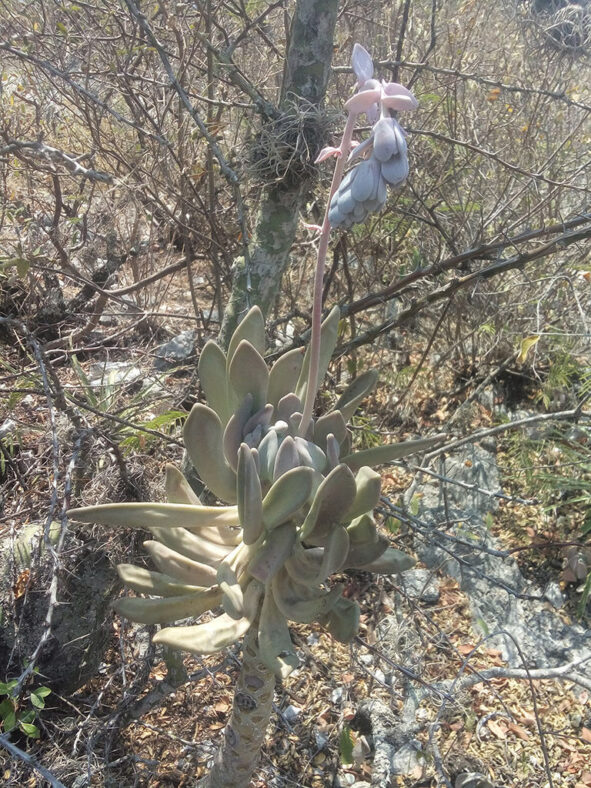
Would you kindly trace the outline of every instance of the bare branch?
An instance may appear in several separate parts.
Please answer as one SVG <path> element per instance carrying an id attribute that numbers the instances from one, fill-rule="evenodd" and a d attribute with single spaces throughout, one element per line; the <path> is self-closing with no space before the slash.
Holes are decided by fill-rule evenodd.
<path id="1" fill-rule="evenodd" d="M 17 156 L 24 151 L 29 151 L 36 156 L 56 164 L 60 164 L 66 168 L 71 175 L 84 177 L 90 180 L 108 183 L 114 182 L 111 174 L 105 172 L 86 168 L 79 163 L 79 159 L 88 155 L 73 157 L 58 149 L 39 141 L 12 140 L 6 145 L 0 148 L 0 156 L 6 155 L 12 153 Z M 56 171 L 52 167 L 52 172 Z"/>

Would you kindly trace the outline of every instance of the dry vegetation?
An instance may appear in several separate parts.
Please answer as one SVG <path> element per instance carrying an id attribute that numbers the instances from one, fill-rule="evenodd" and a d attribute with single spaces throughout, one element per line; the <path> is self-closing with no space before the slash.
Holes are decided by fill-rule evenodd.
<path id="1" fill-rule="evenodd" d="M 580 606 L 584 575 L 566 576 L 567 546 L 584 546 L 591 499 L 590 367 L 591 110 L 590 5 L 534 1 L 371 2 L 344 0 L 339 13 L 328 104 L 320 115 L 306 107 L 287 117 L 278 110 L 292 0 L 141 4 L 158 48 L 140 27 L 133 2 L 1 1 L 0 12 L 0 539 L 15 610 L 23 623 L 34 600 L 58 601 L 85 543 L 113 564 L 142 545 L 107 532 L 68 532 L 64 513 L 71 505 L 161 497 L 163 465 L 181 460 L 180 423 L 200 394 L 193 358 L 172 371 L 153 373 L 157 347 L 180 331 L 194 330 L 195 354 L 215 334 L 232 285 L 234 259 L 244 252 L 267 184 L 306 175 L 323 137 L 338 137 L 342 103 L 353 83 L 348 61 L 354 40 L 371 50 L 382 76 L 410 85 L 421 106 L 401 121 L 409 134 L 411 178 L 380 215 L 335 240 L 324 292 L 328 303 L 341 303 L 345 319 L 329 397 L 357 369 L 380 368 L 382 384 L 356 423 L 359 441 L 442 431 L 459 438 L 500 423 L 516 411 L 559 414 L 554 429 L 501 434 L 498 459 L 508 495 L 538 503 L 502 502 L 492 530 L 505 548 L 519 548 L 523 572 L 558 580 L 569 594 L 563 617 L 589 627 L 589 607 Z M 280 689 L 257 786 L 330 786 L 337 773 L 371 781 L 372 761 L 360 707 L 370 696 L 396 712 L 410 686 L 434 686 L 416 711 L 427 759 L 395 785 L 428 786 L 466 771 L 482 772 L 496 785 L 591 787 L 591 698 L 566 680 L 526 681 L 499 676 L 469 688 L 452 704 L 436 690 L 473 671 L 504 665 L 499 653 L 473 634 L 466 598 L 453 580 L 444 577 L 437 607 L 406 599 L 392 581 L 352 573 L 345 580 L 364 610 L 361 640 L 348 649 L 309 627 L 296 628 L 305 666 Z M 82 687 L 53 691 L 36 717 L 40 739 L 12 734 L 17 756 L 0 747 L 0 773 L 8 786 L 44 786 L 51 777 L 69 786 L 185 786 L 202 771 L 225 721 L 239 653 L 177 665 L 177 679 L 142 629 L 108 618 L 106 651 Z M 307 328 L 315 246 L 313 235 L 301 228 L 269 324 L 270 348 L 298 343 Z M 25 567 L 14 561 L 14 543 L 31 522 L 40 534 L 51 521 L 60 523 L 58 543 Z M 24 675 L 20 704 L 28 709 L 28 692 L 41 681 L 25 665 L 44 650 L 22 641 L 4 664 L 0 681 Z M 304 221 L 317 221 L 323 210 L 331 171 L 321 164 L 316 182 L 306 187 Z M 404 625 L 405 643 L 398 654 L 388 652 L 380 622 L 393 610 Z M 384 471 L 385 492 L 397 500 L 413 478 L 408 467 Z M 127 366 L 123 379 L 100 378 L 101 365 L 117 360 Z M 422 654 L 416 685 L 403 670 L 418 647 Z M 45 778 L 20 756 L 27 752 L 51 774 Z M 349 743 L 356 744 L 354 762 L 345 764 Z M 178 97 L 185 90 L 193 112 Z"/>

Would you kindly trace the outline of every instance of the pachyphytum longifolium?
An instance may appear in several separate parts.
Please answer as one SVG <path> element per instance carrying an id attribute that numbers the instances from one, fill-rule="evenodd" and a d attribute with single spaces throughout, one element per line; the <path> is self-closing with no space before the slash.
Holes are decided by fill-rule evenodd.
<path id="1" fill-rule="evenodd" d="M 344 105 L 350 112 L 365 113 L 372 126 L 370 136 L 354 148 L 350 156 L 351 161 L 358 160 L 357 164 L 346 174 L 331 200 L 329 212 L 329 220 L 332 227 L 348 228 L 353 224 L 365 221 L 369 214 L 382 208 L 387 198 L 387 187 L 399 187 L 408 175 L 409 169 L 405 134 L 395 117 L 390 112 L 416 109 L 418 103 L 413 93 L 401 84 L 382 81 L 373 78 L 373 63 L 370 55 L 361 45 L 355 44 L 352 59 L 352 67 L 358 79 L 357 91 Z"/>
<path id="2" fill-rule="evenodd" d="M 73 520 L 142 529 L 152 535 L 144 544 L 155 568 L 150 570 L 126 563 L 117 568 L 124 584 L 139 595 L 120 598 L 114 607 L 122 616 L 143 624 L 164 624 L 198 617 L 205 612 L 223 610 L 205 623 L 163 627 L 154 635 L 154 642 L 199 654 L 212 653 L 230 645 L 254 626 L 257 630 L 260 657 L 279 677 L 286 677 L 298 663 L 287 622 L 319 622 L 338 640 L 349 641 L 358 630 L 359 604 L 342 595 L 343 585 L 331 582 L 331 575 L 352 567 L 383 573 L 399 572 L 414 564 L 410 557 L 390 546 L 387 538 L 379 534 L 373 515 L 380 493 L 380 477 L 371 467 L 426 449 L 440 440 L 440 436 L 354 452 L 347 423 L 360 403 L 374 388 L 377 378 L 375 371 L 365 372 L 350 384 L 330 411 L 312 421 L 304 437 L 298 432 L 308 379 L 309 351 L 290 350 L 269 369 L 263 357 L 265 342 L 264 317 L 257 306 L 251 309 L 233 334 L 226 353 L 212 340 L 205 345 L 199 361 L 199 376 L 208 404 L 195 404 L 183 428 L 187 452 L 204 483 L 226 506 L 204 506 L 179 470 L 169 465 L 166 472 L 167 503 L 126 503 L 101 505 L 70 511 Z M 339 310 L 336 306 L 321 325 L 320 380 L 324 377 L 338 337 Z"/>

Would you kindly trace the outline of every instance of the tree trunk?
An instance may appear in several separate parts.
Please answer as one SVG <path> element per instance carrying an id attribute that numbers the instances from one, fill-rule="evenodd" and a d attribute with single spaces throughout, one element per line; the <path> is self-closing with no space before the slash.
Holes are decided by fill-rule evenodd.
<path id="1" fill-rule="evenodd" d="M 290 177 L 270 184 L 264 189 L 249 250 L 248 267 L 243 256 L 236 261 L 232 292 L 225 314 L 220 337 L 222 344 L 226 344 L 234 329 L 249 307 L 257 303 L 266 315 L 278 294 L 282 275 L 289 261 L 289 253 L 294 241 L 303 197 L 310 180 L 309 169 L 305 168 L 299 177 L 289 173 Z M 293 18 L 281 95 L 281 111 L 287 113 L 297 106 L 320 107 L 324 99 L 330 72 L 334 32 L 337 16 L 338 0 L 298 0 Z"/>
<path id="2" fill-rule="evenodd" d="M 225 729 L 224 738 L 209 774 L 198 783 L 199 788 L 248 788 L 259 758 L 271 712 L 275 683 L 275 675 L 259 660 L 257 640 L 257 624 L 250 628 L 245 637 L 243 645 L 243 662 L 239 678 L 235 689 L 232 714 Z"/>

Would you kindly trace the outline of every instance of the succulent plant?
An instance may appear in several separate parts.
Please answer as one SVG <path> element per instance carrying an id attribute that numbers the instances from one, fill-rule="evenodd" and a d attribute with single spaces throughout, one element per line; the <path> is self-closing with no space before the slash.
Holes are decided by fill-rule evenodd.
<path id="1" fill-rule="evenodd" d="M 157 571 L 122 563 L 117 570 L 126 586 L 141 595 L 117 600 L 116 611 L 135 622 L 155 625 L 199 616 L 207 610 L 222 607 L 224 612 L 203 624 L 162 628 L 153 641 L 201 655 L 226 648 L 256 625 L 260 658 L 278 677 L 286 677 L 299 662 L 289 636 L 288 621 L 321 623 L 337 640 L 349 641 L 358 630 L 359 606 L 341 595 L 342 585 L 329 586 L 330 575 L 352 567 L 391 574 L 411 567 L 413 559 L 392 547 L 378 532 L 372 513 L 380 497 L 380 477 L 369 465 L 384 463 L 430 447 L 438 437 L 353 452 L 347 421 L 376 384 L 376 372 L 365 372 L 350 384 L 331 411 L 312 421 L 303 437 L 299 435 L 302 401 L 306 393 L 308 356 L 299 349 L 288 351 L 268 370 L 263 357 L 265 336 L 263 315 L 253 306 L 233 335 L 226 354 L 213 340 L 206 344 L 199 360 L 199 376 L 208 404 L 194 405 L 183 430 L 188 453 L 204 484 L 228 506 L 204 506 L 178 469 L 169 465 L 166 470 L 167 503 L 130 503 L 101 505 L 70 511 L 73 520 L 149 530 L 153 538 L 143 543 Z M 336 344 L 340 311 L 335 306 L 322 325 L 320 365 L 323 376 Z"/>
<path id="2" fill-rule="evenodd" d="M 157 571 L 126 564 L 117 567 L 125 586 L 143 596 L 118 599 L 116 609 L 123 616 L 138 623 L 165 624 L 198 617 L 208 610 L 224 610 L 204 623 L 164 627 L 155 634 L 153 642 L 202 655 L 219 651 L 245 635 L 231 718 L 203 788 L 245 788 L 250 783 L 271 711 L 275 678 L 284 678 L 299 664 L 289 631 L 289 622 L 320 623 L 339 641 L 351 641 L 359 627 L 359 605 L 342 595 L 343 585 L 331 582 L 331 576 L 351 567 L 388 574 L 410 568 L 414 559 L 390 546 L 387 537 L 380 535 L 372 514 L 380 498 L 380 477 L 373 467 L 432 447 L 443 435 L 353 452 L 348 420 L 377 383 L 377 374 L 371 370 L 354 379 L 331 410 L 313 419 L 314 400 L 336 346 L 340 314 L 335 306 L 322 323 L 323 276 L 331 226 L 348 227 L 382 205 L 387 182 L 396 186 L 404 180 L 408 168 L 404 135 L 389 110 L 413 109 L 417 99 L 402 85 L 374 81 L 372 57 L 356 43 L 352 63 L 358 79 L 358 92 L 345 104 L 348 114 L 340 145 L 322 150 L 317 162 L 336 155 L 330 203 L 319 231 L 318 255 L 314 283 L 311 337 L 308 348 L 288 350 L 269 369 L 264 359 L 265 327 L 262 312 L 254 306 L 237 327 L 225 351 L 211 340 L 203 348 L 199 362 L 199 379 L 208 404 L 195 404 L 183 428 L 187 453 L 206 487 L 226 505 L 204 506 L 180 471 L 167 465 L 166 480 L 167 503 L 108 504 L 69 511 L 73 520 L 149 530 L 153 538 L 144 543 Z M 372 152 L 341 181 L 357 118 L 363 111 L 375 125 L 371 136 L 355 150 L 353 157 Z"/>

